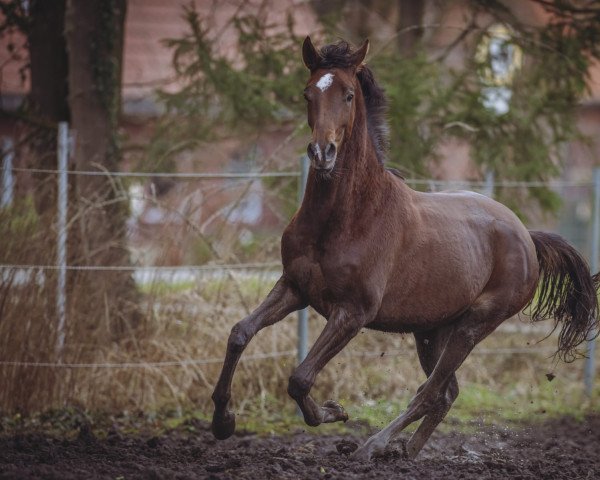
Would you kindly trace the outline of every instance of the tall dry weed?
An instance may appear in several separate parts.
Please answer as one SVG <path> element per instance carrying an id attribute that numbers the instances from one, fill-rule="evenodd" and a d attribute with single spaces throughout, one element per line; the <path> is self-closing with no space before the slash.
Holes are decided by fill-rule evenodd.
<path id="1" fill-rule="evenodd" d="M 3 387 L 0 397 L 1 410 L 30 412 L 66 405 L 76 405 L 84 409 L 118 411 L 127 410 L 196 409 L 208 416 L 212 410 L 210 396 L 220 370 L 229 331 L 248 312 L 244 305 L 256 306 L 269 281 L 259 282 L 255 292 L 247 284 L 241 290 L 232 286 L 230 280 L 206 280 L 189 292 L 146 294 L 144 302 L 145 326 L 132 331 L 124 340 L 101 345 L 91 340 L 70 341 L 61 361 L 69 363 L 93 363 L 94 367 L 55 368 L 2 365 L 0 371 Z M 425 378 L 419 366 L 412 337 L 363 330 L 318 376 L 313 393 L 318 400 L 330 398 L 356 403 L 380 400 L 401 401 L 413 393 Z M 549 356 L 554 346 L 551 338 L 541 345 L 532 345 L 545 334 L 538 330 L 523 332 L 516 318 L 483 343 L 467 360 L 459 372 L 460 382 L 482 383 L 501 390 L 504 384 L 525 390 L 542 381 L 545 373 L 555 368 Z M 259 406 L 268 410 L 287 400 L 287 380 L 297 362 L 295 355 L 297 331 L 295 314 L 280 323 L 260 332 L 249 345 L 236 372 L 233 388 L 233 405 L 238 412 Z M 32 327 L 38 322 L 43 322 L 42 290 L 11 299 L 0 326 L 3 360 L 34 362 L 56 362 L 51 324 L 41 335 Z M 325 321 L 312 312 L 309 321 L 310 342 L 315 340 Z M 581 375 L 569 372 L 575 383 Z M 538 353 L 527 353 L 528 343 L 535 352 L 542 347 Z"/>

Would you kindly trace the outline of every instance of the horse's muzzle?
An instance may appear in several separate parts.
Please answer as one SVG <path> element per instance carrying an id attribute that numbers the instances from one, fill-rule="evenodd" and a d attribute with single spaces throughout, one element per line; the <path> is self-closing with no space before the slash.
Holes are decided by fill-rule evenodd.
<path id="1" fill-rule="evenodd" d="M 337 148 L 334 142 L 329 142 L 323 151 L 317 142 L 312 142 L 308 145 L 307 152 L 308 156 L 310 159 L 314 168 L 318 170 L 331 171 L 335 163 L 337 152 Z"/>

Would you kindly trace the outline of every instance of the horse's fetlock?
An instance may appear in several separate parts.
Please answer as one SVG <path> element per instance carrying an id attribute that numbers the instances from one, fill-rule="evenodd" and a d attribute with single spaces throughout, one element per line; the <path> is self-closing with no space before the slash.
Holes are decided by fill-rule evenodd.
<path id="1" fill-rule="evenodd" d="M 309 393 L 311 386 L 310 381 L 303 377 L 297 376 L 293 374 L 289 379 L 287 392 L 293 398 L 297 399 L 305 396 Z"/>
<path id="2" fill-rule="evenodd" d="M 315 417 L 315 418 L 304 416 L 304 420 L 307 425 L 312 427 L 316 427 L 320 425 L 321 425 L 322 421 L 319 419 Z"/>
<path id="3" fill-rule="evenodd" d="M 452 384 L 447 388 L 445 398 L 447 403 L 450 405 L 455 401 L 458 396 L 459 392 L 459 388 L 458 385 L 452 385 Z"/>
<path id="4" fill-rule="evenodd" d="M 223 406 L 228 404 L 230 400 L 231 396 L 228 394 L 223 394 L 215 391 L 212 395 L 212 400 L 215 405 Z"/>

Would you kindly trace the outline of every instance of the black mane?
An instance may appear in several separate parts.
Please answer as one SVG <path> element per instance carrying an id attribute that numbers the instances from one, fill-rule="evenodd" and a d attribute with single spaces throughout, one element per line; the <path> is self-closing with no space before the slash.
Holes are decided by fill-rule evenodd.
<path id="1" fill-rule="evenodd" d="M 385 161 L 389 145 L 389 128 L 385 117 L 388 104 L 383 90 L 376 82 L 370 67 L 362 65 L 357 74 L 365 102 L 367 115 L 367 126 L 370 137 L 375 149 L 378 161 L 383 164 Z M 352 57 L 353 50 L 348 42 L 342 40 L 334 44 L 326 45 L 320 49 L 319 60 L 317 67 L 326 69 L 335 68 L 349 69 L 352 65 Z"/>

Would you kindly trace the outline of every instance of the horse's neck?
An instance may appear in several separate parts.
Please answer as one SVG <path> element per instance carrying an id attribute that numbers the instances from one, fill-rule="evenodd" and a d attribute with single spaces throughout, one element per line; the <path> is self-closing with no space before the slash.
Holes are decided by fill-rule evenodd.
<path id="1" fill-rule="evenodd" d="M 303 223 L 308 223 L 316 227 L 331 227 L 335 224 L 339 225 L 354 221 L 374 205 L 383 200 L 384 168 L 378 161 L 370 141 L 364 141 L 358 135 L 341 148 L 334 170 L 329 179 L 319 178 L 317 173 L 311 168 L 303 201 L 299 214 L 298 220 Z"/>

